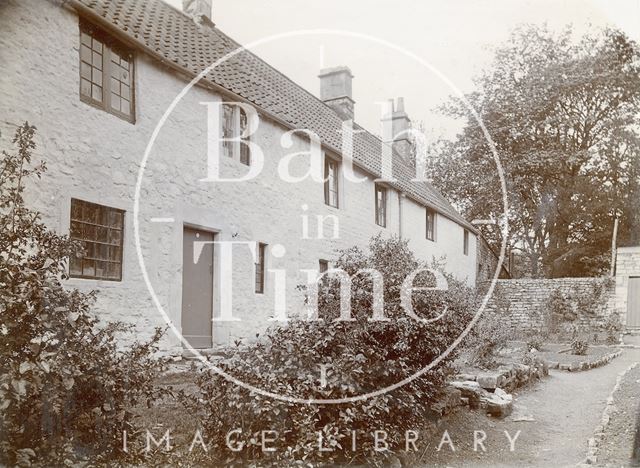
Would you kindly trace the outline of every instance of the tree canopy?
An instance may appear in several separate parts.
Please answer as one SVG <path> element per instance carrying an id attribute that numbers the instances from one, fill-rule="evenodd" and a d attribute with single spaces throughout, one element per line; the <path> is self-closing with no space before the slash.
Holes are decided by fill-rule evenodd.
<path id="1" fill-rule="evenodd" d="M 527 261 L 525 274 L 536 277 L 585 276 L 597 275 L 608 268 L 612 233 L 615 216 L 620 220 L 619 239 L 624 243 L 638 243 L 638 222 L 640 159 L 640 53 L 638 45 L 617 29 L 601 29 L 574 40 L 571 28 L 555 34 L 545 27 L 526 25 L 514 30 L 508 42 L 496 49 L 493 65 L 475 80 L 476 89 L 465 97 L 481 118 L 495 144 L 506 179 L 509 204 L 509 246 L 522 252 Z M 471 219 L 491 219 L 499 224 L 505 220 L 498 172 L 488 143 L 478 122 L 460 99 L 453 99 L 442 108 L 444 114 L 465 120 L 465 126 L 455 140 L 442 145 L 433 168 L 433 182 Z M 480 227 L 486 238 L 497 247 L 501 243 L 501 232 L 494 225 Z"/>

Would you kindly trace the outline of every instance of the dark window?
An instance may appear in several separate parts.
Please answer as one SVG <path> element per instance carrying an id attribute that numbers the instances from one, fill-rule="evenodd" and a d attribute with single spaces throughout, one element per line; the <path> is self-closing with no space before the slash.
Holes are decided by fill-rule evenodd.
<path id="1" fill-rule="evenodd" d="M 84 245 L 84 253 L 70 258 L 70 277 L 87 278 L 120 281 L 122 277 L 122 260 L 124 211 L 75 199 L 71 199 L 70 234 L 71 239 L 82 241 Z"/>
<path id="2" fill-rule="evenodd" d="M 387 189 L 379 185 L 375 185 L 375 221 L 378 226 L 386 227 L 386 217 L 387 193 Z"/>
<path id="3" fill-rule="evenodd" d="M 266 244 L 260 243 L 258 245 L 257 257 L 255 267 L 255 293 L 264 293 L 265 279 L 265 256 Z"/>
<path id="4" fill-rule="evenodd" d="M 426 210 L 426 239 L 433 241 L 435 241 L 435 226 L 436 212 L 428 208 Z"/>
<path id="5" fill-rule="evenodd" d="M 325 204 L 337 208 L 339 204 L 338 199 L 339 195 L 338 174 L 339 163 L 338 162 L 327 157 L 325 157 L 325 168 L 324 175 L 325 183 L 324 187 L 325 191 Z"/>
<path id="6" fill-rule="evenodd" d="M 233 158 L 233 142 L 228 140 L 234 138 L 234 107 L 230 105 L 225 104 L 222 108 L 222 127 L 223 149 L 223 154 L 228 157 Z"/>
<path id="7" fill-rule="evenodd" d="M 243 164 L 250 165 L 250 149 L 248 145 L 249 137 L 244 135 L 248 128 L 248 117 L 244 109 L 238 106 L 230 104 L 223 104 L 222 109 L 222 131 L 223 145 L 222 150 L 224 155 L 230 158 L 238 160 Z"/>
<path id="8" fill-rule="evenodd" d="M 324 260 L 320 259 L 322 260 L 319 260 L 319 272 L 322 273 L 326 272 L 329 268 L 329 264 L 328 261 Z"/>
<path id="9" fill-rule="evenodd" d="M 133 52 L 118 42 L 103 31 L 88 23 L 80 22 L 80 92 L 81 100 L 99 108 L 103 109 L 133 123 L 135 117 L 134 106 L 134 84 L 133 77 L 134 69 Z"/>
<path id="10" fill-rule="evenodd" d="M 464 255 L 468 255 L 469 251 L 469 232 L 466 228 L 464 231 L 463 247 L 463 251 Z"/>
<path id="11" fill-rule="evenodd" d="M 245 110 L 239 107 L 239 130 L 241 139 L 240 148 L 240 162 L 245 165 L 249 166 L 251 162 L 250 159 L 250 149 L 248 144 L 248 137 L 244 136 L 248 126 L 248 120 Z"/>

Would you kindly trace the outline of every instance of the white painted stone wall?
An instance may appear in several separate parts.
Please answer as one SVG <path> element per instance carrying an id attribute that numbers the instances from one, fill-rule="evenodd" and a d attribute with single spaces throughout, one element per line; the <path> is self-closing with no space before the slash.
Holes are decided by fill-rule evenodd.
<path id="1" fill-rule="evenodd" d="M 83 290 L 99 289 L 96 311 L 105 319 L 134 323 L 140 339 L 149 335 L 154 326 L 163 326 L 166 322 L 157 310 L 144 283 L 134 244 L 133 217 L 134 187 L 147 142 L 162 113 L 188 81 L 142 53 L 135 57 L 136 121 L 135 125 L 79 101 L 78 16 L 71 10 L 48 1 L 7 0 L 0 7 L 0 60 L 4 68 L 0 80 L 2 148 L 9 148 L 12 133 L 25 119 L 38 127 L 36 158 L 46 161 L 48 168 L 41 181 L 27 190 L 28 203 L 42 213 L 45 223 L 59 232 L 68 234 L 70 198 L 77 198 L 126 210 L 122 282 L 70 279 L 67 285 Z M 386 235 L 399 234 L 399 194 L 389 191 L 387 229 L 377 226 L 374 221 L 374 182 L 355 184 L 343 179 L 340 210 L 325 206 L 321 183 L 286 184 L 276 177 L 277 164 L 283 155 L 306 149 L 306 143 L 296 136 L 293 148 L 283 149 L 279 141 L 286 129 L 263 118 L 253 139 L 265 152 L 264 169 L 259 177 L 246 183 L 216 184 L 199 182 L 206 175 L 206 112 L 201 102 L 220 100 L 221 96 L 201 88 L 194 88 L 174 110 L 156 141 L 143 178 L 140 205 L 140 229 L 142 253 L 150 281 L 167 316 L 179 331 L 181 308 L 182 230 L 184 223 L 217 232 L 217 240 L 252 241 L 284 245 L 288 253 L 281 260 L 268 255 L 267 267 L 287 269 L 287 302 L 292 313 L 301 309 L 301 296 L 294 288 L 305 281 L 301 269 L 317 269 L 319 258 L 331 260 L 336 249 L 364 244 L 380 230 Z M 476 236 L 470 234 L 468 255 L 463 255 L 463 228 L 440 214 L 437 218 L 437 242 L 425 240 L 425 208 L 403 197 L 402 232 L 422 259 L 446 257 L 448 270 L 474 285 L 476 266 Z M 265 295 L 254 294 L 254 265 L 246 248 L 239 248 L 234 256 L 233 285 L 234 314 L 243 322 L 215 324 L 214 343 L 225 343 L 263 331 L 274 308 L 273 275 L 267 275 Z M 337 215 L 340 223 L 340 239 L 302 240 L 302 216 L 306 212 L 312 220 L 317 215 Z M 249 169 L 234 160 L 222 160 L 223 174 L 239 176 Z M 218 269 L 214 286 L 214 314 L 219 312 L 220 294 Z M 176 351 L 181 347 L 178 339 L 170 332 L 165 346 Z M 149 223 L 150 217 L 172 217 L 175 221 L 169 224 Z M 302 159 L 291 166 L 301 175 L 308 167 Z M 325 236 L 332 231 L 328 222 Z M 219 268 L 219 251 L 215 261 Z"/>
<path id="2" fill-rule="evenodd" d="M 634 246 L 632 247 L 620 247 L 617 249 L 616 262 L 616 274 L 615 303 L 616 311 L 620 316 L 623 324 L 626 324 L 627 316 L 628 289 L 629 277 L 640 276 L 640 246 Z"/>

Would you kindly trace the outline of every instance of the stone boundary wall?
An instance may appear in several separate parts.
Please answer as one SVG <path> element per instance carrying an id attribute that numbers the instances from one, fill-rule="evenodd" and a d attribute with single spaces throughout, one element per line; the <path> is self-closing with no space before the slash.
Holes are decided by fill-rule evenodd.
<path id="1" fill-rule="evenodd" d="M 568 331 L 575 327 L 582 331 L 600 331 L 615 311 L 615 281 L 607 277 L 597 278 L 520 279 L 503 279 L 497 280 L 494 292 L 487 305 L 485 314 L 497 313 L 507 321 L 513 329 L 524 333 L 544 331 L 548 329 L 551 318 L 551 310 L 555 311 L 555 315 L 560 331 Z M 489 288 L 490 282 L 484 282 L 480 287 L 484 289 Z"/>

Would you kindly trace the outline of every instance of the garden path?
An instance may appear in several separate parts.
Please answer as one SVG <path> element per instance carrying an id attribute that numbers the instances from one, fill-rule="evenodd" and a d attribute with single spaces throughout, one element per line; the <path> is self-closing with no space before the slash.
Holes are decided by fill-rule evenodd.
<path id="1" fill-rule="evenodd" d="M 488 418 L 479 412 L 459 411 L 444 422 L 436 435 L 429 439 L 421 462 L 428 466 L 496 466 L 561 467 L 574 466 L 584 460 L 587 450 L 587 442 L 599 424 L 607 399 L 615 385 L 617 374 L 628 368 L 631 363 L 640 361 L 640 349 L 624 349 L 623 354 L 605 366 L 587 371 L 574 373 L 563 371 L 552 371 L 549 377 L 515 395 L 515 410 L 513 415 L 503 420 Z M 474 430 L 486 432 L 485 453 L 478 445 L 478 451 L 474 451 Z M 455 448 L 455 453 L 446 442 L 440 451 L 435 451 L 447 429 Z M 513 438 L 520 429 L 521 433 L 515 443 L 515 451 L 511 452 L 505 430 Z M 518 416 L 531 416 L 534 421 L 517 421 Z"/>

